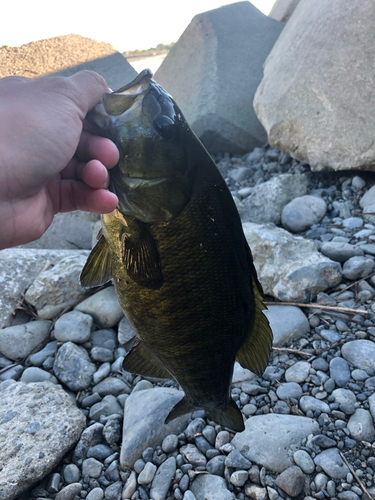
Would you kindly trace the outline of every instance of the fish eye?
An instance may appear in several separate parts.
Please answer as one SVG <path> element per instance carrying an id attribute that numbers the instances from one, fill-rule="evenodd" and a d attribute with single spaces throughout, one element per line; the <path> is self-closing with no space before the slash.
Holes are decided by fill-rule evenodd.
<path id="1" fill-rule="evenodd" d="M 173 138 L 176 134 L 177 131 L 176 126 L 174 122 L 170 117 L 163 115 L 155 120 L 153 124 L 154 128 L 159 135 L 164 139 L 169 140 Z"/>

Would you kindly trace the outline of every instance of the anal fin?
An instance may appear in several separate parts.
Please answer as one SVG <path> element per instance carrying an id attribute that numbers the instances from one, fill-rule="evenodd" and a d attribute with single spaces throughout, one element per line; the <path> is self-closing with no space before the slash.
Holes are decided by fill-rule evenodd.
<path id="1" fill-rule="evenodd" d="M 99 240 L 91 252 L 80 275 L 80 282 L 83 287 L 93 287 L 103 285 L 112 279 L 112 269 L 110 253 L 107 242 L 100 229 L 98 236 L 100 235 Z"/>
<path id="2" fill-rule="evenodd" d="M 232 398 L 230 398 L 229 404 L 223 408 L 206 409 L 207 414 L 211 419 L 219 424 L 232 430 L 236 432 L 242 432 L 245 428 L 243 419 L 242 414 L 240 410 Z"/>
<path id="3" fill-rule="evenodd" d="M 140 341 L 132 348 L 123 361 L 123 369 L 131 373 L 132 373 L 147 377 L 163 378 L 170 379 L 172 378 L 171 374 L 165 369 L 150 351 L 146 349 Z"/>

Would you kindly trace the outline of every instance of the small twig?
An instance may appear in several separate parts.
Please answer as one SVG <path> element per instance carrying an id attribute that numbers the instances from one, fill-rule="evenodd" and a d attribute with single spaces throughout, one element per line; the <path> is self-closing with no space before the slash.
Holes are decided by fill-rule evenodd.
<path id="1" fill-rule="evenodd" d="M 319 356 L 323 353 L 335 348 L 348 342 L 350 340 L 348 339 L 343 339 L 320 351 L 315 355 L 308 359 L 308 362 L 310 362 L 318 356 Z"/>
<path id="2" fill-rule="evenodd" d="M 311 353 L 305 353 L 305 352 L 294 349 L 286 348 L 282 348 L 272 347 L 272 350 L 278 352 L 285 352 L 295 354 L 302 356 L 309 357 L 311 356 Z"/>
<path id="3" fill-rule="evenodd" d="M 354 282 L 343 289 L 333 293 L 332 295 L 335 296 L 339 295 L 344 292 L 348 290 L 354 286 L 358 285 L 359 283 L 368 279 L 375 275 L 375 272 L 374 272 L 370 274 L 361 279 Z"/>
<path id="4" fill-rule="evenodd" d="M 368 500 L 372 500 L 372 498 L 370 495 L 368 491 L 363 484 L 353 468 L 347 460 L 341 451 L 339 450 L 340 455 L 349 469 L 352 474 L 358 483 L 360 487 L 365 494 L 368 498 Z"/>
<path id="5" fill-rule="evenodd" d="M 341 307 L 332 306 L 328 306 L 319 304 L 311 303 L 307 304 L 303 303 L 281 302 L 264 302 L 265 306 L 266 305 L 296 306 L 296 307 L 307 308 L 317 309 L 341 313 L 354 314 L 365 314 L 363 315 L 371 314 L 367 311 Z"/>

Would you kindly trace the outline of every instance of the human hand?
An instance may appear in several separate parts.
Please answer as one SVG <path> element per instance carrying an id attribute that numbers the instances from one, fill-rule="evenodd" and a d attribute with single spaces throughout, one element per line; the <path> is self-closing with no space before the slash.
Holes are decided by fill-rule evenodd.
<path id="1" fill-rule="evenodd" d="M 38 239 L 50 225 L 56 213 L 77 210 L 91 211 L 97 213 L 109 213 L 115 209 L 118 202 L 117 197 L 106 189 L 109 183 L 108 169 L 116 165 L 119 157 L 118 149 L 112 141 L 95 135 L 85 119 L 87 112 L 95 106 L 105 92 L 109 90 L 104 80 L 99 74 L 89 71 L 82 71 L 68 78 L 60 77 L 49 77 L 33 80 L 22 77 L 13 76 L 0 79 L 0 249 L 18 245 Z"/>

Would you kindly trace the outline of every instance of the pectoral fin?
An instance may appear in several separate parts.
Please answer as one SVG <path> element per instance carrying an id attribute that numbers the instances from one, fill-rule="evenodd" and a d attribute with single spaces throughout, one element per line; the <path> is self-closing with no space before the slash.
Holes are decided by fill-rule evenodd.
<path id="1" fill-rule="evenodd" d="M 99 236 L 100 234 L 99 240 L 90 254 L 80 275 L 80 282 L 83 287 L 93 287 L 103 285 L 112 279 L 112 270 L 111 259 L 108 245 L 100 229 Z"/>
<path id="2" fill-rule="evenodd" d="M 141 342 L 140 342 L 132 348 L 123 361 L 123 369 L 131 373 L 134 373 L 142 376 L 149 377 L 163 378 L 172 379 L 171 375 L 152 354 L 151 352 L 147 350 Z"/>
<path id="3" fill-rule="evenodd" d="M 123 263 L 130 278 L 138 284 L 147 288 L 156 289 L 160 288 L 163 282 L 163 278 L 160 259 L 157 244 L 153 236 L 146 225 L 135 221 L 129 226 L 130 232 L 124 232 L 122 241 L 123 245 Z"/>

